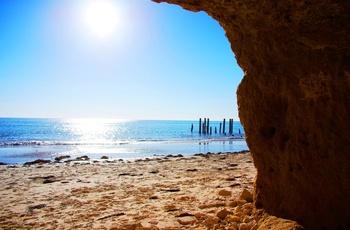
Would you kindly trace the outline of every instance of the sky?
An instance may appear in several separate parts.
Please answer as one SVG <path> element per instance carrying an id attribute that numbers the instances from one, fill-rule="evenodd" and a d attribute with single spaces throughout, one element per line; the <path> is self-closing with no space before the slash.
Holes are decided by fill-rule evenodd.
<path id="1" fill-rule="evenodd" d="M 182 9 L 181 7 L 164 3 L 159 4 L 146 0 L 73 0 L 0 0 L 0 117 L 59 118 L 141 119 L 190 120 L 207 117 L 213 120 L 228 118 L 238 119 L 236 96 L 237 87 L 242 78 L 243 73 L 237 64 L 224 31 L 219 24 L 204 12 L 193 13 Z"/>

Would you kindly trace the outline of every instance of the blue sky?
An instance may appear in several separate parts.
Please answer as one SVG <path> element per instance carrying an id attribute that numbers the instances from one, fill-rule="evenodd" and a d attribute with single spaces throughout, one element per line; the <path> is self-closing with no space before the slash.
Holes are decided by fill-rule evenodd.
<path id="1" fill-rule="evenodd" d="M 237 65 L 229 43 L 222 28 L 204 12 L 195 13 L 186 11 L 177 6 L 143 0 L 104 0 L 117 17 L 93 26 L 87 21 L 97 22 L 96 16 L 86 13 L 94 0 L 0 0 L 0 117 L 93 118 L 134 119 L 183 119 L 188 120 L 209 117 L 214 120 L 225 118 L 233 118 L 238 121 L 236 97 L 236 89 L 244 74 Z M 114 24 L 103 29 L 113 19 Z"/>

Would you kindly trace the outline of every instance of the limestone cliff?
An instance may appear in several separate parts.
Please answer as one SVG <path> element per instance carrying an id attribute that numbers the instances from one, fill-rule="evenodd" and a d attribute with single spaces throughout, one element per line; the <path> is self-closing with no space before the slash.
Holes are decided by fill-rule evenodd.
<path id="1" fill-rule="evenodd" d="M 245 73 L 237 92 L 240 118 L 245 130 L 248 143 L 258 172 L 255 187 L 255 205 L 274 215 L 295 220 L 307 227 L 314 229 L 321 228 L 337 229 L 350 228 L 350 14 L 350 1 L 342 0 L 267 1 L 239 0 L 152 0 L 156 2 L 166 2 L 179 5 L 190 11 L 205 11 L 224 28 L 238 63 Z"/>

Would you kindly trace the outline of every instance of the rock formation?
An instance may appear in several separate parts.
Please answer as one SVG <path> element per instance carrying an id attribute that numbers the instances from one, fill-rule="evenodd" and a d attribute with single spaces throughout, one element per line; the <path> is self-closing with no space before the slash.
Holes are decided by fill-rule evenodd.
<path id="1" fill-rule="evenodd" d="M 185 9 L 192 11 L 205 11 L 224 28 L 238 63 L 245 73 L 237 92 L 240 118 L 245 130 L 248 145 L 251 151 L 258 172 L 255 187 L 254 203 L 257 208 L 262 208 L 270 214 L 295 220 L 307 227 L 314 229 L 320 228 L 337 229 L 350 228 L 350 74 L 350 2 L 345 0 L 264 1 L 242 0 L 152 0 L 156 2 L 166 2 L 180 5 Z"/>

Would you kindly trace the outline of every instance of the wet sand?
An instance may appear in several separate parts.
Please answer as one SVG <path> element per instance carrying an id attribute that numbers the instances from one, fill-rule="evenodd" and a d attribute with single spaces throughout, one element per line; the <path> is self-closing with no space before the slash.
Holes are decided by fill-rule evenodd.
<path id="1" fill-rule="evenodd" d="M 66 163 L 34 164 L 29 166 L 17 165 L 0 165 L 0 207 L 0 229 L 159 229 L 235 229 L 239 227 L 243 229 L 257 229 L 257 221 L 252 212 L 253 207 L 251 193 L 256 172 L 250 153 L 237 153 L 208 154 L 189 157 L 168 157 L 130 161 L 113 160 L 89 161 L 73 161 Z"/>

